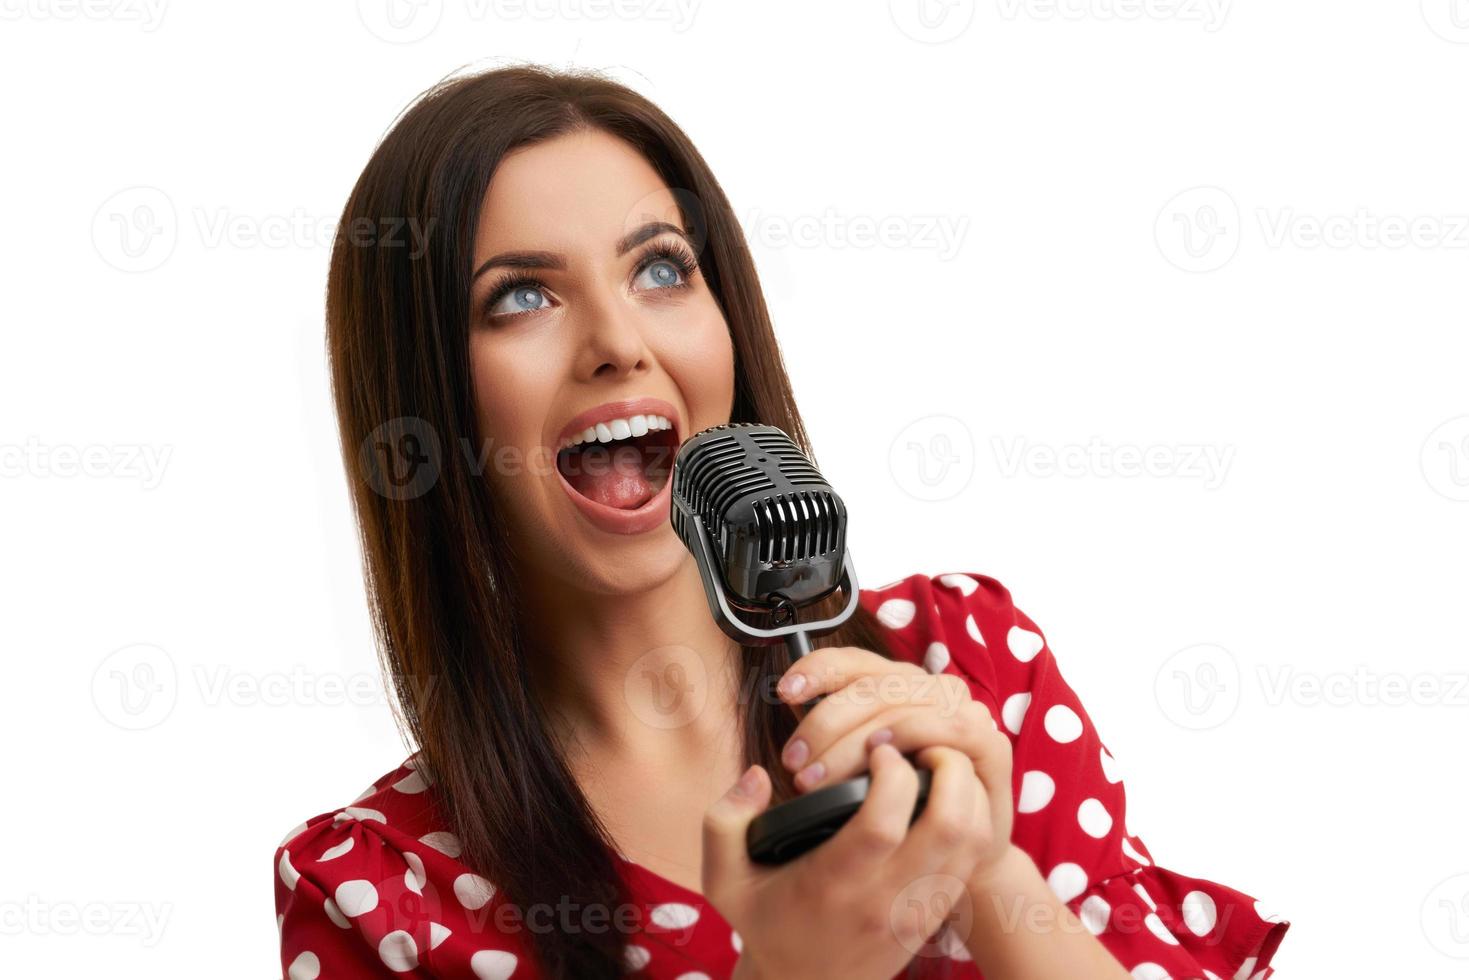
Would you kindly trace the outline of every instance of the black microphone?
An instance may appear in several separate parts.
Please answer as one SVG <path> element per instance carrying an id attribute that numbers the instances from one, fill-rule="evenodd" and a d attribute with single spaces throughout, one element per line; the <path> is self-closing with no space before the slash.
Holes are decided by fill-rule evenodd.
<path id="1" fill-rule="evenodd" d="M 724 634 L 747 646 L 785 643 L 795 660 L 812 650 L 810 638 L 831 632 L 851 617 L 859 602 L 859 590 L 846 539 L 847 509 L 807 455 L 778 427 L 756 423 L 728 423 L 704 429 L 684 441 L 673 462 L 671 518 L 675 531 L 696 560 L 711 613 Z M 870 777 L 863 775 L 772 807 L 750 822 L 746 845 L 753 861 L 780 865 L 820 844 L 839 830 L 866 798 Z M 848 595 L 844 608 L 832 618 L 806 623 L 798 622 L 799 611 L 834 594 L 840 587 Z M 913 818 L 921 811 L 928 795 L 930 772 L 919 769 L 920 789 Z M 740 618 L 740 612 L 773 625 L 757 627 Z"/>

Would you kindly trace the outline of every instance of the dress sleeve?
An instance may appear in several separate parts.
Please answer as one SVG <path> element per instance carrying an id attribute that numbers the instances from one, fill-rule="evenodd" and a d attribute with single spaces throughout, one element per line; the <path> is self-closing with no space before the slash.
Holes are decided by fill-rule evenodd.
<path id="1" fill-rule="evenodd" d="M 418 884 L 404 854 L 387 846 L 368 826 L 375 812 L 351 806 L 340 812 L 319 815 L 293 831 L 275 852 L 275 895 L 283 976 L 288 980 L 315 980 L 318 976 L 387 977 L 427 977 L 417 966 L 421 940 L 424 951 L 431 947 L 430 922 L 411 922 L 412 902 L 405 909 L 401 894 Z"/>
<path id="2" fill-rule="evenodd" d="M 914 577 L 913 614 L 932 609 L 937 632 L 915 642 L 911 652 L 932 670 L 958 673 L 992 709 L 1013 745 L 1013 787 L 1016 810 L 1012 841 L 1032 857 L 1049 886 L 1137 980 L 1266 980 L 1273 972 L 1270 962 L 1289 925 L 1250 896 L 1231 887 L 1160 866 L 1127 822 L 1124 785 L 1118 767 L 1078 698 L 1062 676 L 1041 629 L 1012 603 L 1008 590 L 996 580 L 973 572 Z"/>

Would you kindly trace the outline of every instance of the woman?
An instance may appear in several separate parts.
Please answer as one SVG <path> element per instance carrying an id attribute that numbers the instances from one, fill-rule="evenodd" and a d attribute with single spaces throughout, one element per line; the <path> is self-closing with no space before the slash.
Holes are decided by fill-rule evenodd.
<path id="1" fill-rule="evenodd" d="M 375 152 L 347 202 L 329 272 L 328 333 L 334 393 L 363 545 L 373 620 L 404 728 L 420 749 L 350 805 L 323 812 L 290 833 L 275 854 L 282 962 L 287 977 L 803 976 L 1263 977 L 1286 923 L 1265 920 L 1245 894 L 1159 868 L 1123 821 L 1124 792 L 1096 732 L 1056 669 L 1042 635 L 995 579 L 978 574 L 921 575 L 862 592 L 859 614 L 793 666 L 783 647 L 741 648 L 710 617 L 693 561 L 669 525 L 669 454 L 692 432 L 734 420 L 771 423 L 807 445 L 752 263 L 721 187 L 682 131 L 638 94 L 602 78 L 521 67 L 441 82 L 403 116 Z M 770 804 L 871 770 L 869 800 L 835 838 L 782 867 L 752 866 L 744 850 L 744 827 Z M 917 763 L 934 774 L 929 803 L 911 827 Z M 392 229 L 426 229 L 422 250 Z M 791 707 L 828 695 L 798 719 Z"/>

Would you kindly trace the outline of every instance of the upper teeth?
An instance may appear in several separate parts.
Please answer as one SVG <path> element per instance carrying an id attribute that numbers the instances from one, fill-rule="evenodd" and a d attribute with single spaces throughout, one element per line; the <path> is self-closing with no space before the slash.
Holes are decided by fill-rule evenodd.
<path id="1" fill-rule="evenodd" d="M 606 443 L 616 440 L 645 435 L 648 431 L 658 431 L 672 428 L 672 422 L 664 416 L 653 414 L 637 415 L 600 422 L 571 437 L 558 447 L 557 451 L 586 442 L 597 442 Z"/>

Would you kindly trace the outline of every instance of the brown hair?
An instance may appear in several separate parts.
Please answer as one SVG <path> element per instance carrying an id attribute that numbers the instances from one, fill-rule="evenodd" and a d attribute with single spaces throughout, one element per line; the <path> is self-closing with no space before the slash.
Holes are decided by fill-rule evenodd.
<path id="1" fill-rule="evenodd" d="M 519 66 L 442 80 L 413 103 L 376 148 L 346 202 L 331 258 L 326 304 L 328 353 L 342 448 L 361 537 L 364 576 L 380 660 L 396 694 L 395 716 L 436 782 L 450 828 L 462 841 L 462 859 L 522 907 L 561 901 L 610 909 L 623 900 L 608 835 L 559 755 L 530 682 L 515 559 L 486 482 L 459 445 L 480 445 L 468 359 L 471 268 L 479 211 L 496 166 L 511 150 L 590 126 L 620 138 L 642 153 L 674 192 L 699 248 L 699 267 L 729 324 L 735 355 L 735 390 L 730 420 L 775 424 L 810 452 L 750 255 L 725 195 L 696 147 L 664 113 L 639 94 L 598 74 Z M 531 932 L 533 949 L 550 976 L 618 976 L 624 936 L 605 930 Z M 796 723 L 790 710 L 764 696 L 749 697 L 742 717 L 745 763 L 760 762 L 775 777 L 777 801 L 795 793 L 778 753 Z M 874 616 L 861 606 L 851 620 L 817 645 L 853 645 L 888 654 Z M 745 666 L 757 679 L 778 676 L 790 664 L 784 646 L 743 648 Z M 419 468 L 406 474 L 386 471 L 378 447 L 411 455 Z M 842 604 L 835 595 L 811 615 L 830 615 Z M 409 247 L 403 228 L 422 232 L 421 248 Z"/>

